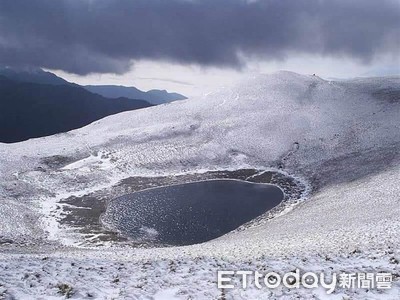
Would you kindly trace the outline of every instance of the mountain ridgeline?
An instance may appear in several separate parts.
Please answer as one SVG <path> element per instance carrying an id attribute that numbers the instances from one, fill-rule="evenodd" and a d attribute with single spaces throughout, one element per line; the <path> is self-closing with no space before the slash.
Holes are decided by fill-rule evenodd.
<path id="1" fill-rule="evenodd" d="M 144 100 L 155 105 L 167 103 L 174 101 L 187 99 L 187 97 L 177 93 L 171 93 L 164 90 L 153 89 L 146 92 L 140 90 L 135 87 L 131 87 L 118 85 L 87 85 L 82 87 L 89 91 L 100 95 L 104 97 L 114 99 L 122 97 L 133 99 L 137 99 Z M 50 72 L 45 71 L 39 68 L 16 68 L 0 67 L 0 75 L 4 76 L 12 80 L 42 84 L 61 85 L 80 86 L 76 84 L 69 82 L 62 78 Z"/>
<path id="2" fill-rule="evenodd" d="M 40 84 L 63 85 L 77 85 L 69 82 L 62 78 L 50 72 L 47 72 L 39 68 L 16 68 L 0 67 L 0 75 L 12 80 L 23 82 L 28 82 Z"/>
<path id="3" fill-rule="evenodd" d="M 104 117 L 126 111 L 144 108 L 176 100 L 186 99 L 183 95 L 160 90 L 155 90 L 144 92 L 133 87 L 111 86 L 99 86 L 83 87 L 65 80 L 52 73 L 37 69 L 22 69 L 0 68 L 0 142 L 7 143 L 19 142 L 32 138 L 41 137 L 64 132 L 82 127 Z"/>
<path id="4" fill-rule="evenodd" d="M 65 85 L 40 84 L 29 82 L 23 82 L 11 80 L 3 76 L 0 76 L 0 142 L 10 143 L 22 141 L 31 138 L 46 136 L 79 128 L 101 118 L 124 111 L 138 109 L 153 106 L 149 103 L 142 100 L 135 100 L 126 98 L 108 99 L 100 95 L 94 94 L 79 86 Z"/>
<path id="5" fill-rule="evenodd" d="M 123 97 L 135 99 L 141 99 L 149 102 L 156 105 L 170 102 L 178 100 L 183 100 L 188 98 L 180 94 L 176 93 L 170 93 L 165 90 L 152 90 L 144 92 L 134 87 L 130 87 L 109 85 L 88 85 L 83 87 L 91 92 L 96 93 L 108 98 L 114 98 Z"/>

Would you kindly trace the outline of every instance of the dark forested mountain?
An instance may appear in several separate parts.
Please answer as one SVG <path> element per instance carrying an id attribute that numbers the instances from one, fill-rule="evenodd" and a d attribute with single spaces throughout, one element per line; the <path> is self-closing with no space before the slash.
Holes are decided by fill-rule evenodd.
<path id="1" fill-rule="evenodd" d="M 171 102 L 177 100 L 183 100 L 188 98 L 180 94 L 176 93 L 170 93 L 165 90 L 151 90 L 147 92 L 142 91 L 134 87 L 119 86 L 111 85 L 86 85 L 85 88 L 90 91 L 101 95 L 105 97 L 112 98 L 124 97 L 128 98 L 145 100 L 153 104 L 161 104 Z"/>
<path id="2" fill-rule="evenodd" d="M 60 85 L 76 85 L 69 82 L 60 77 L 59 77 L 54 74 L 50 72 L 45 71 L 39 68 L 18 68 L 0 67 L 0 75 L 8 78 L 12 80 L 23 82 L 27 82 L 43 84 Z"/>
<path id="3" fill-rule="evenodd" d="M 155 89 L 145 92 L 133 87 L 110 85 L 86 85 L 88 86 L 83 86 L 86 90 L 103 96 L 107 98 L 118 98 L 123 97 L 133 99 L 140 99 L 156 105 L 171 102 L 177 100 L 183 100 L 188 98 L 178 93 L 171 93 L 164 90 Z M 76 84 L 69 82 L 53 73 L 45 71 L 39 68 L 20 68 L 0 67 L 0 75 L 16 81 L 55 85 L 67 85 L 80 86 Z"/>
<path id="4" fill-rule="evenodd" d="M 60 85 L 17 81 L 0 75 L 0 142 L 16 142 L 25 140 L 31 138 L 45 136 L 67 131 L 81 127 L 103 117 L 125 111 L 148 107 L 153 105 L 145 101 L 125 98 L 109 99 L 97 94 L 92 93 L 79 86 L 62 84 Z"/>
<path id="5" fill-rule="evenodd" d="M 124 111 L 137 109 L 187 98 L 185 96 L 175 93 L 170 93 L 164 90 L 153 90 L 145 92 L 133 87 L 107 85 L 82 87 L 76 84 L 67 81 L 50 72 L 45 71 L 39 68 L 20 68 L 0 67 L 0 142 L 17 142 L 31 138 L 44 136 L 76 129 L 106 116 Z"/>

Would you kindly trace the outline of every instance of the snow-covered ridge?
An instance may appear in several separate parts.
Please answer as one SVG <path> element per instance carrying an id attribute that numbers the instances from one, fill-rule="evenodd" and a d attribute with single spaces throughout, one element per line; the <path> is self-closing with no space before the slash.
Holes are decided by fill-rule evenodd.
<path id="1" fill-rule="evenodd" d="M 338 158 L 356 153 L 396 148 L 400 140 L 400 133 L 398 129 L 399 103 L 396 99 L 400 87 L 399 78 L 372 78 L 341 82 L 326 81 L 316 76 L 307 76 L 284 71 L 269 75 L 251 76 L 239 85 L 213 93 L 203 98 L 186 100 L 163 106 L 123 113 L 105 118 L 80 129 L 68 133 L 11 144 L 0 144 L 0 173 L 3 179 L 1 195 L 8 201 L 14 201 L 13 193 L 17 193 L 18 197 L 29 201 L 38 198 L 57 198 L 103 187 L 133 175 L 169 174 L 206 169 L 236 168 L 245 166 L 260 167 L 279 167 L 312 179 L 319 174 L 313 168 Z M 45 162 L 55 156 L 69 162 L 49 167 Z"/>
<path id="2" fill-rule="evenodd" d="M 57 228 L 57 223 L 42 225 L 41 211 L 57 214 L 57 201 L 72 195 L 79 195 L 109 187 L 130 176 L 172 175 L 180 173 L 222 169 L 253 168 L 263 169 L 277 168 L 306 180 L 314 188 L 309 198 L 288 212 L 253 228 L 231 233 L 208 243 L 188 247 L 151 250 L 112 250 L 133 260 L 181 259 L 185 262 L 195 257 L 207 257 L 190 266 L 201 271 L 208 263 L 208 258 L 219 260 L 231 259 L 238 262 L 244 259 L 253 259 L 254 266 L 262 260 L 271 265 L 275 259 L 283 259 L 294 266 L 299 263 L 296 257 L 329 254 L 333 262 L 323 262 L 324 266 L 334 265 L 340 269 L 352 260 L 350 252 L 358 250 L 360 261 L 368 261 L 373 253 L 379 253 L 379 263 L 366 268 L 370 270 L 393 269 L 390 259 L 399 255 L 387 249 L 400 249 L 399 231 L 400 221 L 398 216 L 400 169 L 400 78 L 368 78 L 339 82 L 287 72 L 280 72 L 270 75 L 251 76 L 238 85 L 220 90 L 206 96 L 137 111 L 123 113 L 105 118 L 80 129 L 63 134 L 12 144 L 0 144 L 0 236 L 35 244 L 37 239 L 47 242 L 49 235 L 44 229 Z M 56 242 L 70 233 L 56 230 L 50 236 Z M 201 274 L 192 278 L 192 282 L 202 282 Z M 82 255 L 97 256 L 96 250 Z M 98 258 L 107 265 L 107 256 Z M 152 296 L 153 291 L 149 286 L 146 291 Z M 216 289 L 211 282 L 209 288 Z"/>
<path id="3" fill-rule="evenodd" d="M 343 82 L 329 82 L 315 76 L 307 76 L 284 71 L 269 75 L 250 76 L 239 85 L 213 93 L 203 98 L 186 100 L 163 106 L 123 113 L 105 118 L 80 129 L 71 132 L 9 145 L 0 143 L 0 173 L 3 179 L 1 195 L 8 201 L 14 202 L 13 192 L 22 200 L 57 199 L 70 195 L 80 194 L 111 185 L 126 177 L 137 175 L 171 174 L 211 169 L 224 169 L 244 167 L 279 167 L 301 176 L 305 175 L 312 180 L 325 170 L 314 169 L 337 158 L 375 151 L 396 148 L 400 140 L 399 121 L 399 101 L 387 101 L 387 95 L 397 98 L 400 85 L 398 78 L 383 79 L 379 78 L 359 79 Z M 55 156 L 60 157 L 61 163 L 50 166 L 45 162 Z M 336 174 L 336 178 L 349 173 L 346 169 L 343 174 Z"/>

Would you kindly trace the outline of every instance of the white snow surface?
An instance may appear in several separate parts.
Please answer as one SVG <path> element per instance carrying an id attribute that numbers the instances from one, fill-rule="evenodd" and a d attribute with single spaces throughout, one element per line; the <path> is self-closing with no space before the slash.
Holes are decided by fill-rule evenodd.
<path id="1" fill-rule="evenodd" d="M 326 81 L 316 76 L 307 76 L 283 71 L 269 75 L 252 76 L 237 85 L 197 98 L 110 116 L 77 130 L 14 144 L 0 144 L 0 241 L 12 240 L 14 244 L 0 243 L 0 299 L 57 299 L 67 297 L 60 292 L 59 284 L 67 284 L 72 287 L 71 298 L 76 299 L 241 299 L 400 299 L 400 195 L 400 77 L 354 79 L 347 81 Z M 286 172 L 307 182 L 312 189 L 311 193 L 291 210 L 243 231 L 236 231 L 209 242 L 193 246 L 147 249 L 106 246 L 90 248 L 79 246 L 80 234 L 59 224 L 60 200 L 72 196 L 80 196 L 109 187 L 130 176 L 155 176 L 243 168 L 275 169 L 278 165 Z M 289 271 L 298 268 L 305 271 L 350 272 L 389 272 L 395 275 L 392 290 L 337 290 L 329 297 L 323 289 L 250 289 L 217 290 L 216 269 L 231 269 Z M 56 155 L 68 158 L 64 164 L 43 164 L 45 160 Z"/>

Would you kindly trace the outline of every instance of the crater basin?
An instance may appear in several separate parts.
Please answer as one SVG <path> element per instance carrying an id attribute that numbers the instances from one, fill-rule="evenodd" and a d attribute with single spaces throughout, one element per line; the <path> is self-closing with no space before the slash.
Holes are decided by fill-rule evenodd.
<path id="1" fill-rule="evenodd" d="M 204 242 L 221 236 L 235 229 L 278 205 L 284 199 L 284 194 L 280 188 L 274 185 L 248 182 L 239 180 L 225 179 L 221 180 L 211 180 L 187 183 L 147 189 L 122 196 L 110 201 L 102 218 L 105 225 L 136 241 L 149 242 L 166 245 L 186 245 Z"/>

